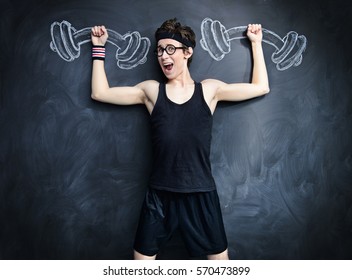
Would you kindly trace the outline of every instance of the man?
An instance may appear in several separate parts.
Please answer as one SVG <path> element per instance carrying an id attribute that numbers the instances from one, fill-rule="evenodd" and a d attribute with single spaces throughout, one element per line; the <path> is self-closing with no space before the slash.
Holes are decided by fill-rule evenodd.
<path id="1" fill-rule="evenodd" d="M 262 30 L 260 25 L 248 24 L 247 35 L 251 43 L 253 58 L 253 71 L 251 83 L 228 84 L 214 79 L 208 79 L 198 83 L 193 80 L 188 67 L 191 61 L 195 45 L 195 34 L 190 27 L 181 25 L 175 18 L 164 22 L 155 34 L 157 44 L 156 53 L 160 67 L 167 79 L 166 83 L 148 80 L 131 87 L 109 87 L 104 67 L 104 47 L 109 34 L 104 26 L 96 26 L 92 28 L 93 59 L 92 82 L 92 98 L 98 101 L 121 105 L 144 104 L 151 115 L 152 137 L 154 157 L 153 167 L 148 189 L 142 209 L 134 247 L 134 259 L 155 259 L 160 249 L 170 238 L 175 229 L 179 228 L 190 255 L 196 257 L 203 255 L 211 259 L 228 259 L 227 243 L 216 186 L 212 176 L 209 157 L 210 151 L 212 116 L 219 101 L 242 101 L 263 95 L 269 92 L 268 77 L 262 47 Z"/>

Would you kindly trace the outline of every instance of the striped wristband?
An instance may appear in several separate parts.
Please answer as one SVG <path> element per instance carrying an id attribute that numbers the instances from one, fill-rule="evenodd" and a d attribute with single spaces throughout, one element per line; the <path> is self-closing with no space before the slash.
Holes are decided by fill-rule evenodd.
<path id="1" fill-rule="evenodd" d="M 92 59 L 95 60 L 105 60 L 105 46 L 93 46 L 92 49 Z"/>

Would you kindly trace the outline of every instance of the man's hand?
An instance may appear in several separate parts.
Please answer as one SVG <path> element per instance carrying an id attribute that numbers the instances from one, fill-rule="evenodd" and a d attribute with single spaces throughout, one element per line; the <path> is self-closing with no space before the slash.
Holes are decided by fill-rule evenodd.
<path id="1" fill-rule="evenodd" d="M 104 46 L 108 38 L 108 33 L 105 27 L 106 26 L 94 26 L 93 28 L 92 26 L 91 36 L 92 44 L 95 46 Z"/>
<path id="2" fill-rule="evenodd" d="M 247 36 L 251 42 L 261 42 L 263 37 L 261 24 L 249 24 L 247 30 Z"/>

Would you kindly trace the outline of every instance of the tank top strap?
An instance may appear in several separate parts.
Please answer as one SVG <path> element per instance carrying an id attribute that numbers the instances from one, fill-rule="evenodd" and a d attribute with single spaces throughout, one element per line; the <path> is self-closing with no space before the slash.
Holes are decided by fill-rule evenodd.
<path id="1" fill-rule="evenodd" d="M 166 85 L 165 83 L 161 83 L 160 82 L 159 87 L 158 99 L 160 99 L 160 101 L 165 101 L 166 99 Z"/>
<path id="2" fill-rule="evenodd" d="M 200 82 L 195 82 L 195 88 L 194 95 L 193 100 L 194 98 L 194 105 L 196 106 L 200 106 L 204 108 L 208 114 L 212 115 L 211 111 L 208 105 L 205 100 L 205 97 L 203 91 L 202 83 Z"/>
<path id="3" fill-rule="evenodd" d="M 195 88 L 194 93 L 198 99 L 200 96 L 202 99 L 202 92 L 201 83 L 195 81 Z"/>

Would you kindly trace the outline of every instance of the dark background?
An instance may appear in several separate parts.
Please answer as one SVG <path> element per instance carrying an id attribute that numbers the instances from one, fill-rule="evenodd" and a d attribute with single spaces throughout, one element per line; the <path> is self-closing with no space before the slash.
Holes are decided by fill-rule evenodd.
<path id="1" fill-rule="evenodd" d="M 121 34 L 134 30 L 150 39 L 154 48 L 153 32 L 166 19 L 176 17 L 193 28 L 197 35 L 197 45 L 191 70 L 194 79 L 217 78 L 227 82 L 249 82 L 251 75 L 251 53 L 247 40 L 232 41 L 230 53 L 221 61 L 215 61 L 200 46 L 200 24 L 204 18 L 218 19 L 227 28 L 258 22 L 282 37 L 292 30 L 306 36 L 308 42 L 301 65 L 279 72 L 270 57 L 275 48 L 263 42 L 271 90 L 268 96 L 240 103 L 221 103 L 214 116 L 212 155 L 213 173 L 217 182 L 229 244 L 230 257 L 236 259 L 352 259 L 352 112 L 351 5 L 349 1 L 281 0 L 203 1 L 107 1 L 79 0 L 73 1 L 1 0 L 0 91 L 0 259 L 132 259 L 133 241 L 142 200 L 148 183 L 151 159 L 149 116 L 144 106 L 116 106 L 94 102 L 90 97 L 91 60 L 89 44 L 82 44 L 80 57 L 71 62 L 66 62 L 50 49 L 50 25 L 55 21 L 68 20 L 77 30 L 102 23 Z M 122 70 L 116 66 L 115 47 L 108 44 L 106 68 L 110 85 L 132 85 L 147 79 L 162 79 L 151 48 L 146 63 L 130 70 Z M 179 234 L 175 236 L 160 254 L 159 259 L 189 259 Z"/>

